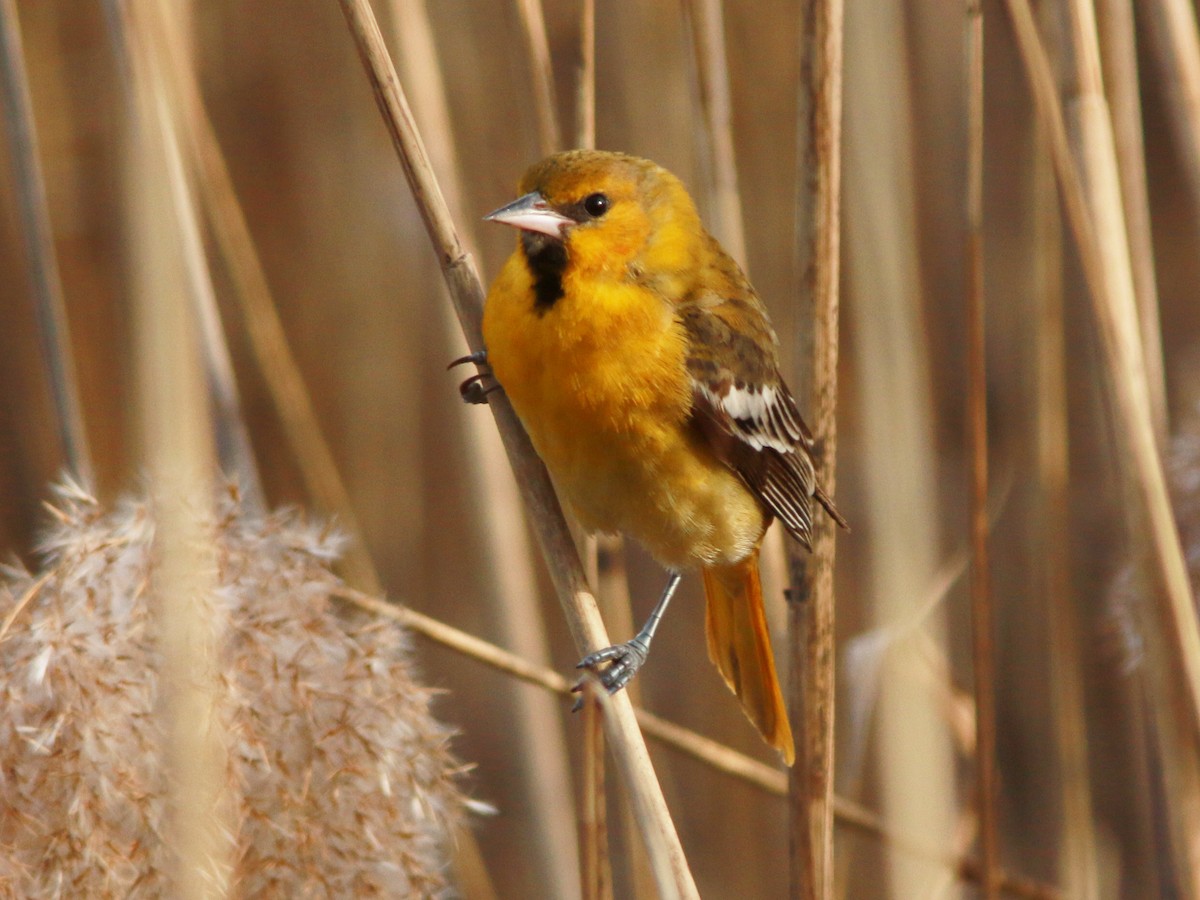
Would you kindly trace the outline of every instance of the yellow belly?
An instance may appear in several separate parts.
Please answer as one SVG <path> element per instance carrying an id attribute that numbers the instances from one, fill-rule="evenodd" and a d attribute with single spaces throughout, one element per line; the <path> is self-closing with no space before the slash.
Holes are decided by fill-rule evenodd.
<path id="1" fill-rule="evenodd" d="M 758 543 L 765 524 L 759 504 L 737 476 L 717 459 L 690 423 L 691 387 L 685 364 L 685 338 L 665 300 L 636 286 L 611 282 L 598 291 L 565 281 L 565 295 L 541 315 L 534 308 L 524 261 L 512 258 L 495 283 L 485 308 L 484 333 L 493 372 L 507 394 L 562 495 L 588 529 L 626 533 L 639 541 L 663 564 L 676 569 L 696 564 L 731 563 L 746 557 Z"/>

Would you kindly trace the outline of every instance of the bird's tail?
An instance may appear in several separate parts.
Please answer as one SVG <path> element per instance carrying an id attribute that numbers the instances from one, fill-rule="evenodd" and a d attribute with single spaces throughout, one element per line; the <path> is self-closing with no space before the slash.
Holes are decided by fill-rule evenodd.
<path id="1" fill-rule="evenodd" d="M 766 620 L 758 564 L 758 556 L 757 552 L 736 565 L 705 567 L 703 573 L 707 604 L 706 627 L 709 656 L 741 703 L 744 712 L 760 731 L 766 741 L 779 751 L 789 766 L 794 762 L 794 745 L 786 708 L 778 681 Z"/>

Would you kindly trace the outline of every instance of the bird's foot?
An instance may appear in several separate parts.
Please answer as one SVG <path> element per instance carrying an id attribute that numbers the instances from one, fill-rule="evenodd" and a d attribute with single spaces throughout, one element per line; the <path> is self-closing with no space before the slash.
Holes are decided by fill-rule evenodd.
<path id="1" fill-rule="evenodd" d="M 489 371 L 482 371 L 468 378 L 461 383 L 459 389 L 463 402 L 471 404 L 482 404 L 487 403 L 487 395 L 502 388 Z M 452 361 L 447 368 L 451 369 L 459 365 L 473 363 L 480 367 L 486 367 L 488 363 L 487 350 L 480 350 Z"/>
<path id="2" fill-rule="evenodd" d="M 591 670 L 608 693 L 615 694 L 628 684 L 647 659 L 649 646 L 639 635 L 629 641 L 605 648 L 589 655 L 577 664 L 577 668 Z M 582 681 L 572 689 L 580 693 L 583 689 L 584 683 Z M 584 698 L 580 697 L 575 706 L 576 711 L 582 707 Z M 608 662 L 607 667 L 602 670 L 598 668 Z"/>
<path id="3" fill-rule="evenodd" d="M 481 373 L 470 377 L 461 383 L 459 389 L 462 402 L 470 404 L 486 404 L 488 395 L 497 390 L 502 390 L 502 386 L 498 383 L 490 373 Z"/>
<path id="4" fill-rule="evenodd" d="M 488 361 L 486 348 L 458 358 L 447 365 L 447 371 L 461 365 L 471 363 L 481 366 L 487 365 Z"/>

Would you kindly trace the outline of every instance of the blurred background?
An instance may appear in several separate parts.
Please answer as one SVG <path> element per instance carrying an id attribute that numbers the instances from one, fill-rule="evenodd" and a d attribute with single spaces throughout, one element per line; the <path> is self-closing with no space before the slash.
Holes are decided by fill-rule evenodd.
<path id="1" fill-rule="evenodd" d="M 876 811 L 903 840 L 839 824 L 836 874 L 843 897 L 974 896 L 952 861 L 975 848 L 971 626 L 967 593 L 968 503 L 965 226 L 967 131 L 962 3 L 846 1 L 838 500 L 853 529 L 837 541 L 838 794 Z M 519 511 L 488 410 L 462 406 L 448 361 L 462 353 L 439 268 L 335 0 L 197 0 L 184 19 L 204 103 L 291 347 L 386 596 L 568 673 L 578 657 Z M 1131 549 L 1097 333 L 1012 34 L 1006 4 L 986 0 L 984 234 L 1000 845 L 1005 872 L 1097 897 L 1191 896 L 1163 782 L 1163 750 L 1141 646 L 1138 578 L 1111 588 Z M 76 0 L 17 0 L 30 93 L 86 433 L 102 500 L 140 489 L 143 473 L 134 420 L 131 188 L 141 175 L 128 146 L 128 68 L 114 4 Z M 458 180 L 460 218 L 487 281 L 514 247 L 514 234 L 478 220 L 513 197 L 518 176 L 547 149 L 520 3 L 375 0 L 376 12 L 422 127 L 440 133 L 458 160 L 434 153 L 439 177 Z M 422 639 L 414 639 L 426 683 L 444 689 L 435 712 L 453 728 L 469 794 L 498 808 L 473 828 L 498 896 L 557 897 L 578 893 L 576 822 L 581 725 L 565 703 Z M 1128 21 L 1134 42 L 1104 60 L 1128 92 L 1113 114 L 1142 142 L 1148 217 L 1128 225 L 1136 275 L 1158 315 L 1166 421 L 1174 432 L 1197 418 L 1200 399 L 1200 240 L 1196 148 L 1179 122 L 1180 88 L 1155 4 L 1104 0 L 1100 24 Z M 724 3 L 724 36 L 746 267 L 781 335 L 786 373 L 795 373 L 809 327 L 797 241 L 800 3 Z M 714 153 L 702 121 L 691 3 L 596 4 L 596 145 L 652 158 L 682 177 L 718 235 L 735 228 L 714 202 Z M 0 548 L 34 566 L 44 500 L 66 466 L 39 341 L 10 140 L 0 147 Z M 787 801 L 653 744 L 654 761 L 704 897 L 780 897 L 788 890 Z M 638 681 L 648 708 L 775 766 L 705 656 L 699 583 L 687 578 Z M 206 219 L 204 244 L 254 458 L 268 505 L 315 506 L 254 351 L 228 261 Z M 552 2 L 543 9 L 561 146 L 574 144 L 581 45 L 580 2 Z M 610 790 L 616 896 L 635 896 L 644 877 Z M 664 574 L 634 546 L 626 555 L 634 620 L 641 622 L 661 588 Z M 1037 11 L 1052 57 L 1063 71 L 1068 2 L 1042 0 Z M 781 590 L 768 598 L 777 632 L 786 620 Z"/>

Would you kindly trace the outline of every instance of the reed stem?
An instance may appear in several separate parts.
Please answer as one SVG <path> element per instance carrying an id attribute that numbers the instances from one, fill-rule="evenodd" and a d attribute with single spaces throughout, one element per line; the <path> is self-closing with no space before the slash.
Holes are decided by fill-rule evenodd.
<path id="1" fill-rule="evenodd" d="M 25 249 L 30 269 L 39 342 L 55 412 L 57 435 L 67 467 L 82 484 L 94 489 L 94 474 L 82 409 L 60 273 L 48 207 L 17 10 L 15 0 L 0 0 L 0 98 L 3 104 Z"/>
<path id="2" fill-rule="evenodd" d="M 473 261 L 459 239 L 373 15 L 366 0 L 339 0 L 375 93 L 376 99 L 427 227 L 470 348 L 480 349 L 483 289 Z M 554 583 L 579 651 L 584 655 L 610 644 L 593 595 L 587 588 L 583 568 L 547 474 L 506 399 L 494 394 L 490 404 L 535 526 Z M 628 698 L 621 692 L 614 697 L 604 721 L 617 765 L 627 785 L 660 892 L 665 897 L 697 897 L 696 888 Z"/>
<path id="3" fill-rule="evenodd" d="M 800 397 L 807 397 L 813 413 L 814 463 L 822 488 L 832 496 L 836 488 L 836 426 L 840 256 L 842 49 L 844 16 L 842 0 L 816 0 L 808 6 L 801 27 L 801 56 L 798 224 L 804 293 L 810 305 L 802 319 L 811 330 L 812 354 L 801 354 Z M 833 847 L 835 687 L 834 566 L 837 526 L 818 510 L 814 516 L 812 556 L 804 559 L 798 546 L 789 546 L 793 590 L 789 611 L 790 692 L 799 759 L 790 776 L 790 839 L 792 891 L 796 896 L 815 899 L 832 897 L 834 884 Z"/>
<path id="4" fill-rule="evenodd" d="M 972 550 L 970 588 L 972 615 L 975 715 L 975 767 L 984 896 L 990 900 L 999 897 L 1000 867 L 997 813 L 995 667 L 989 553 L 987 388 L 983 238 L 984 116 L 984 24 L 981 0 L 967 0 L 965 10 L 968 152 L 966 213 L 968 385 L 967 390 L 967 444 L 970 457 L 970 529 Z"/>

